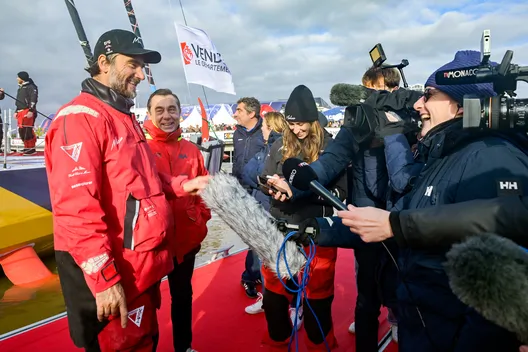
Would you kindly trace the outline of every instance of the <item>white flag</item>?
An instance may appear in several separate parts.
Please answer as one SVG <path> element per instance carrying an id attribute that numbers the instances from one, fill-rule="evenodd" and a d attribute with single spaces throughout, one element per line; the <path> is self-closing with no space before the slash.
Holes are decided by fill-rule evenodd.
<path id="1" fill-rule="evenodd" d="M 216 91 L 236 95 L 231 73 L 220 54 L 208 36 L 203 30 L 182 25 L 175 23 L 183 64 L 185 74 L 187 82 L 202 85 Z"/>

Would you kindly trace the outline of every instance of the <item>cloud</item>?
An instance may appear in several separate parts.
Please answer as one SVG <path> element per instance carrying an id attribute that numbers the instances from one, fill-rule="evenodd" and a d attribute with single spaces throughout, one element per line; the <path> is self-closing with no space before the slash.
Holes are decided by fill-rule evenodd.
<path id="1" fill-rule="evenodd" d="M 515 50 L 514 63 L 528 65 L 528 45 L 526 34 L 527 3 L 520 1 L 485 2 L 473 0 L 455 1 L 433 1 L 404 0 L 400 1 L 334 0 L 321 1 L 309 0 L 230 0 L 222 1 L 208 0 L 190 1 L 182 0 L 188 25 L 203 29 L 208 33 L 226 61 L 234 77 L 236 97 L 206 89 L 209 103 L 235 101 L 242 96 L 255 96 L 263 101 L 286 98 L 297 84 L 306 84 L 317 95 L 328 101 L 331 87 L 338 82 L 359 83 L 364 70 L 370 65 L 369 50 L 377 43 L 382 43 L 389 62 L 396 63 L 408 58 L 410 65 L 404 70 L 409 84 L 423 83 L 436 68 L 451 60 L 458 49 L 479 49 L 482 29 L 492 29 L 492 60 L 500 62 L 505 51 L 509 49 Z M 0 32 L 2 36 L 0 86 L 13 94 L 16 90 L 16 72 L 27 70 L 40 88 L 39 111 L 50 114 L 79 93 L 81 81 L 86 77 L 84 56 L 64 2 L 39 0 L 5 1 L 0 12 Z M 133 3 L 145 46 L 159 50 L 164 57 L 160 64 L 151 66 L 156 85 L 173 89 L 186 102 L 196 103 L 196 98 L 203 95 L 201 86 L 186 85 L 173 21 L 184 24 L 179 2 L 175 0 L 136 1 Z M 77 1 L 77 7 L 92 49 L 99 35 L 111 28 L 131 29 L 122 1 L 112 0 Z M 139 87 L 138 104 L 143 107 L 151 89 L 145 81 Z M 527 84 L 520 82 L 519 96 L 528 96 Z M 1 107 L 13 107 L 12 100 L 3 100 Z"/>

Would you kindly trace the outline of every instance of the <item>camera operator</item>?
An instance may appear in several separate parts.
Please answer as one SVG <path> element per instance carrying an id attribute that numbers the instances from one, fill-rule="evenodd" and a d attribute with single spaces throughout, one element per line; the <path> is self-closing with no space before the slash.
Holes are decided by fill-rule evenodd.
<path id="1" fill-rule="evenodd" d="M 528 183 L 528 136 L 514 132 L 476 129 L 463 129 L 462 112 L 463 97 L 467 94 L 474 94 L 484 98 L 495 95 L 492 84 L 472 84 L 449 86 L 441 86 L 436 83 L 435 72 L 427 79 L 425 95 L 416 105 L 418 111 L 429 113 L 431 128 L 423 142 L 426 147 L 426 164 L 408 197 L 406 209 L 418 209 L 478 199 L 494 198 L 503 194 L 522 195 L 523 185 Z M 452 293 L 443 265 L 448 246 L 437 245 L 431 248 L 420 249 L 403 246 L 400 250 L 400 274 L 403 279 L 398 289 L 399 311 L 399 351 L 518 351 L 520 344 L 514 335 L 487 320 L 464 304 Z M 453 70 L 480 65 L 480 51 L 458 51 L 453 61 L 438 70 Z M 357 217 L 357 210 L 350 206 L 350 211 L 338 212 L 344 223 L 355 233 L 358 227 L 365 227 L 369 219 Z M 370 242 L 383 240 L 380 232 L 376 231 L 378 238 L 363 238 Z M 516 187 L 503 188 L 505 182 L 516 182 Z M 465 217 L 464 211 L 457 215 Z"/>
<path id="2" fill-rule="evenodd" d="M 389 178 L 385 157 L 385 149 L 381 141 L 392 135 L 408 132 L 408 124 L 404 121 L 390 122 L 383 110 L 375 116 L 379 121 L 375 132 L 376 138 L 367 138 L 359 144 L 354 134 L 357 127 L 350 121 L 346 122 L 339 132 L 334 141 L 311 167 L 315 170 L 321 184 L 326 185 L 350 163 L 352 164 L 348 172 L 348 191 L 347 202 L 360 206 L 373 206 L 385 209 L 387 192 L 389 187 L 389 179 L 394 179 L 393 174 Z M 396 303 L 395 291 L 397 274 L 394 264 L 388 265 L 388 255 L 381 245 L 364 243 L 356 236 L 339 236 L 340 241 L 334 241 L 335 246 L 355 249 L 355 256 L 358 263 L 357 280 L 358 294 L 355 313 L 355 322 L 349 329 L 356 334 L 356 350 L 361 351 L 378 351 L 378 318 L 383 297 L 384 304 L 390 306 Z M 396 92 L 383 91 L 373 92 L 364 103 L 383 108 L 390 106 L 391 110 L 402 110 L 413 105 L 421 95 L 417 92 L 398 89 L 399 75 L 397 71 L 390 69 L 371 68 L 364 74 L 363 83 L 370 88 L 388 88 Z M 295 198 L 305 197 L 311 192 L 301 192 L 278 180 L 270 180 L 269 182 L 287 190 Z M 399 157 L 390 165 L 396 170 L 404 170 L 408 163 L 408 159 Z M 409 172 L 404 172 L 395 177 L 408 177 L 399 183 L 407 184 Z M 285 195 L 276 194 L 275 198 L 285 200 Z M 394 252 L 398 249 L 394 242 L 391 247 Z M 333 247 L 332 243 L 325 243 L 324 246 Z M 312 220 L 307 220 L 303 227 Z M 412 154 L 409 147 L 408 153 Z"/>

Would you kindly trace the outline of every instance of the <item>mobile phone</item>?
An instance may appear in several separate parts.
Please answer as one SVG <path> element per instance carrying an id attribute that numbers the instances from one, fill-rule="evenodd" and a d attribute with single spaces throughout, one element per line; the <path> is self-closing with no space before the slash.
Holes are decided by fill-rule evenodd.
<path id="1" fill-rule="evenodd" d="M 267 182 L 268 179 L 274 177 L 268 176 L 264 177 L 259 175 L 258 178 L 258 184 L 261 188 L 261 189 L 265 190 L 267 195 L 268 195 L 270 190 L 274 193 L 279 192 L 286 194 L 286 192 L 277 188 L 273 186 L 268 185 Z"/>

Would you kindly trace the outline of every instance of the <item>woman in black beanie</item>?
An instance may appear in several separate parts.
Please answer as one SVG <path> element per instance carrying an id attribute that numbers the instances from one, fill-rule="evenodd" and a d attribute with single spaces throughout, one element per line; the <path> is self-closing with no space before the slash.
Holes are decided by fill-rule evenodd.
<path id="1" fill-rule="evenodd" d="M 311 91 L 302 85 L 295 88 L 288 99 L 285 110 L 285 118 L 289 128 L 284 131 L 283 136 L 272 145 L 262 176 L 282 176 L 282 163 L 289 158 L 296 157 L 310 163 L 318 159 L 319 155 L 332 140 L 332 136 L 319 123 L 319 113 Z M 317 247 L 316 254 L 311 266 L 307 290 L 307 297 L 303 297 L 304 326 L 306 333 L 306 344 L 310 351 L 325 351 L 338 347 L 333 331 L 331 309 L 334 293 L 335 264 L 337 256 L 337 248 Z M 263 306 L 268 326 L 268 330 L 264 340 L 265 343 L 286 350 L 292 335 L 292 325 L 288 312 L 289 305 L 292 295 L 271 270 L 263 266 L 262 271 L 265 287 Z M 299 224 L 308 218 L 332 216 L 333 208 L 316 195 L 300 201 L 282 202 L 271 199 L 270 214 L 278 219 L 284 219 L 291 224 Z M 343 200 L 346 193 L 346 178 L 342 175 L 335 182 L 327 187 Z M 315 314 L 313 314 L 307 303 L 311 306 Z"/>

